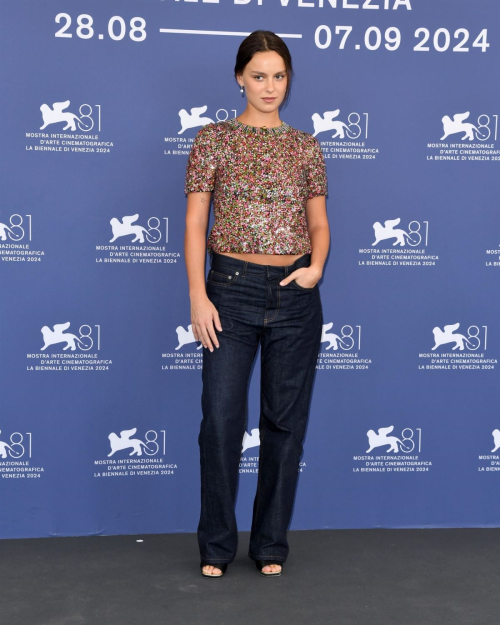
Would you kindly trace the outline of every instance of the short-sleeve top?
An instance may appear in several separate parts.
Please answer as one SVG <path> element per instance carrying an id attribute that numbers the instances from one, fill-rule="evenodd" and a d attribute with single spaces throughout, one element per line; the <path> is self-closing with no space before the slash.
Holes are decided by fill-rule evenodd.
<path id="1" fill-rule="evenodd" d="M 306 212 L 307 200 L 319 195 L 328 195 L 326 168 L 321 146 L 316 138 L 283 122 L 281 126 L 268 128 L 249 126 L 233 118 L 209 123 L 198 131 L 189 154 L 184 189 L 185 193 L 213 191 L 214 223 L 207 242 L 208 251 L 223 252 L 272 254 L 304 254 L 312 251 L 307 225 Z"/>

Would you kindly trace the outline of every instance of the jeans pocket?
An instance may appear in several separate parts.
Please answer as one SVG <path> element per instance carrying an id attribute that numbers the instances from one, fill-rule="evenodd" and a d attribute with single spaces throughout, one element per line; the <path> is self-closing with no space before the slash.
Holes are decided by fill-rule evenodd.
<path id="1" fill-rule="evenodd" d="M 298 289 L 302 291 L 311 292 L 315 290 L 317 286 L 318 283 L 317 283 L 312 287 L 308 288 L 300 286 L 296 281 L 294 278 L 289 284 L 294 286 Z"/>
<path id="2" fill-rule="evenodd" d="M 219 270 L 210 269 L 207 278 L 207 283 L 223 286 L 230 287 L 238 280 L 240 276 L 240 272 L 235 270 L 229 270 L 225 271 L 224 268 L 219 268 Z"/>

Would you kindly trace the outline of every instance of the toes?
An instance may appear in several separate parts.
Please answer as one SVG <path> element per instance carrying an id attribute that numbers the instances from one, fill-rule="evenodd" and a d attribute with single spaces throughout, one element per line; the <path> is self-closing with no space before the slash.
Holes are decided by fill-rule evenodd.
<path id="1" fill-rule="evenodd" d="M 273 564 L 271 565 L 267 565 L 263 567 L 262 571 L 267 573 L 268 572 L 279 572 L 281 571 L 281 567 L 282 566 Z"/>
<path id="2" fill-rule="evenodd" d="M 219 575 L 223 572 L 221 570 L 217 568 L 212 565 L 207 565 L 203 567 L 203 572 L 207 574 L 215 575 Z"/>

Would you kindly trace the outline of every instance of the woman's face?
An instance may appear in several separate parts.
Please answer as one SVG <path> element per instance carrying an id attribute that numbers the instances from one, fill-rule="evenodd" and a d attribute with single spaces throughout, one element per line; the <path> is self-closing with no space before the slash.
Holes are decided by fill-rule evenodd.
<path id="1" fill-rule="evenodd" d="M 287 76 L 285 64 L 283 59 L 276 51 L 267 51 L 254 54 L 251 60 L 247 64 L 244 69 L 243 74 L 238 77 L 239 84 L 244 86 L 248 102 L 252 106 L 260 112 L 271 112 L 276 110 L 280 105 L 284 98 L 287 85 Z M 274 98 L 268 101 L 263 98 Z"/>

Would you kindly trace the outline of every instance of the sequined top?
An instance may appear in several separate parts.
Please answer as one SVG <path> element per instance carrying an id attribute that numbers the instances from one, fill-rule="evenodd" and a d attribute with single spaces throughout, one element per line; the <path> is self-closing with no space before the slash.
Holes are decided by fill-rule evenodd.
<path id="1" fill-rule="evenodd" d="M 307 226 L 306 207 L 307 198 L 328 194 L 325 160 L 318 140 L 310 134 L 294 128 L 283 122 L 281 126 L 268 128 L 247 125 L 234 118 L 207 124 L 198 131 L 189 155 L 184 188 L 185 193 L 213 191 L 214 223 L 207 242 L 208 251 L 220 252 L 275 254 L 303 254 L 312 252 Z"/>

